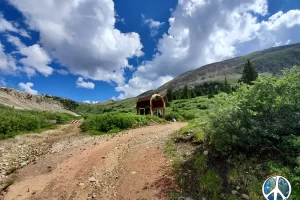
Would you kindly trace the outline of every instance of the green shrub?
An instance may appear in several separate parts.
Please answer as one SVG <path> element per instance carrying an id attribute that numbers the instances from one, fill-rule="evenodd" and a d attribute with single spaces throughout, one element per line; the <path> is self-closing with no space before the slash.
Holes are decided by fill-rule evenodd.
<path id="1" fill-rule="evenodd" d="M 192 120 L 196 118 L 197 117 L 196 113 L 192 112 L 185 112 L 183 115 L 184 119 L 187 120 Z"/>
<path id="2" fill-rule="evenodd" d="M 19 110 L 4 106 L 0 106 L 0 113 L 1 111 L 0 120 L 0 139 L 9 138 L 21 133 L 34 132 L 38 132 L 44 129 L 52 128 L 53 124 L 46 123 L 45 120 L 57 120 L 57 122 L 61 124 L 63 123 L 67 123 L 75 117 L 68 114 L 57 113 L 53 113 L 44 111 L 35 111 L 23 110 Z"/>
<path id="3" fill-rule="evenodd" d="M 203 110 L 208 109 L 208 105 L 204 104 L 199 104 L 198 103 L 197 108 Z"/>
<path id="4" fill-rule="evenodd" d="M 211 142 L 217 151 L 227 154 L 234 150 L 255 153 L 263 151 L 268 147 L 290 151 L 291 155 L 295 154 L 298 148 L 292 141 L 291 137 L 299 136 L 300 124 L 300 92 L 300 67 L 295 67 L 291 69 L 282 71 L 284 75 L 282 78 L 274 76 L 270 77 L 259 78 L 253 86 L 243 85 L 231 96 L 224 94 L 217 98 L 218 106 L 214 108 L 210 115 L 209 125 L 206 130 L 210 135 Z"/>
<path id="5" fill-rule="evenodd" d="M 95 135 L 97 131 L 99 134 L 104 133 L 115 133 L 125 129 L 132 128 L 139 126 L 147 125 L 152 122 L 163 122 L 163 120 L 158 118 L 159 117 L 151 116 L 140 116 L 135 114 L 119 113 L 108 113 L 110 114 L 93 115 L 89 116 L 83 123 L 80 128 L 84 131 L 93 132 Z"/>
<path id="6" fill-rule="evenodd" d="M 171 121 L 173 118 L 178 121 L 182 120 L 184 118 L 177 112 L 172 112 L 174 111 L 171 112 L 166 114 L 166 115 L 165 119 L 169 121 Z"/>

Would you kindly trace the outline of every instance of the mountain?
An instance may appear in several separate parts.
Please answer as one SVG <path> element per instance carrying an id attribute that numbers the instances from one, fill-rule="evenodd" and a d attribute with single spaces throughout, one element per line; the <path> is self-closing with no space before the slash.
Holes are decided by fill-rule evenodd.
<path id="1" fill-rule="evenodd" d="M 249 59 L 253 64 L 256 68 L 259 73 L 280 74 L 282 69 L 286 68 L 290 68 L 296 65 L 300 65 L 300 43 L 290 45 L 277 47 L 273 47 L 265 50 L 259 51 L 246 55 L 227 60 L 206 65 L 194 70 L 188 71 L 182 74 L 170 81 L 166 83 L 157 89 L 148 91 L 138 96 L 144 96 L 149 95 L 155 93 L 166 94 L 166 90 L 171 87 L 174 91 L 182 89 L 186 85 L 192 87 L 206 82 L 215 81 L 224 81 L 225 75 L 228 80 L 236 80 L 240 78 L 245 62 Z"/>

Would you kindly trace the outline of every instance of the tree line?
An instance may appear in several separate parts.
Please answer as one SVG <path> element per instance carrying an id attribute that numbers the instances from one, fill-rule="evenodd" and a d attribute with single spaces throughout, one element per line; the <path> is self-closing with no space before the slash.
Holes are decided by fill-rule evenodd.
<path id="1" fill-rule="evenodd" d="M 198 85 L 197 85 L 192 88 L 189 88 L 186 84 L 182 90 L 173 91 L 171 87 L 167 89 L 167 93 L 165 97 L 166 102 L 170 102 L 174 100 L 194 98 L 198 96 L 208 96 L 208 98 L 212 98 L 217 94 L 221 92 L 225 92 L 225 93 L 229 94 L 236 90 L 239 86 L 234 86 L 229 84 L 227 79 L 225 76 L 224 82 L 220 82 L 216 81 L 208 82 Z M 246 61 L 242 74 L 242 76 L 238 81 L 238 83 L 243 83 L 247 84 L 252 85 L 254 80 L 258 79 L 258 73 L 253 65 L 249 60 Z"/>

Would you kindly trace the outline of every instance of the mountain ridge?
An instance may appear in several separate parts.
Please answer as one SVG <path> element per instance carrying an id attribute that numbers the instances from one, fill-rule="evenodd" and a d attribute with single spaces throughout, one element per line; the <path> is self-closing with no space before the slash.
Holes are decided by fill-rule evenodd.
<path id="1" fill-rule="evenodd" d="M 201 84 L 207 82 L 224 80 L 225 75 L 227 79 L 236 79 L 240 78 L 243 68 L 245 62 L 249 59 L 254 65 L 259 73 L 265 73 L 280 74 L 282 69 L 286 68 L 284 67 L 290 68 L 295 65 L 300 65 L 300 43 L 295 43 L 297 44 L 285 45 L 286 46 L 273 47 L 259 51 L 253 52 L 244 56 L 240 56 L 222 61 L 217 62 L 208 64 L 192 70 L 185 72 L 159 87 L 159 88 L 150 90 L 143 93 L 139 95 L 139 97 L 149 95 L 153 93 L 159 93 L 165 96 L 167 88 L 171 88 L 176 91 L 182 89 L 186 85 L 190 87 Z"/>

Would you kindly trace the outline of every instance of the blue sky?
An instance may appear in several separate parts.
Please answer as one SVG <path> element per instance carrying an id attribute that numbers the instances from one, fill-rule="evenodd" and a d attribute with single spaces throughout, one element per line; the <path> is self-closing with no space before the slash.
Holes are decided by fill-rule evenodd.
<path id="1" fill-rule="evenodd" d="M 205 0 L 170 0 L 166 1 L 156 0 L 132 0 L 128 1 L 118 0 L 46 0 L 42 1 L 28 0 L 0 0 L 0 85 L 19 89 L 34 94 L 49 94 L 68 98 L 78 101 L 98 102 L 113 98 L 121 99 L 135 96 L 147 90 L 156 88 L 182 73 L 202 66 L 206 64 L 245 54 L 270 47 L 296 43 L 300 42 L 300 0 L 246 0 L 242 1 L 232 0 L 211 1 Z"/>

